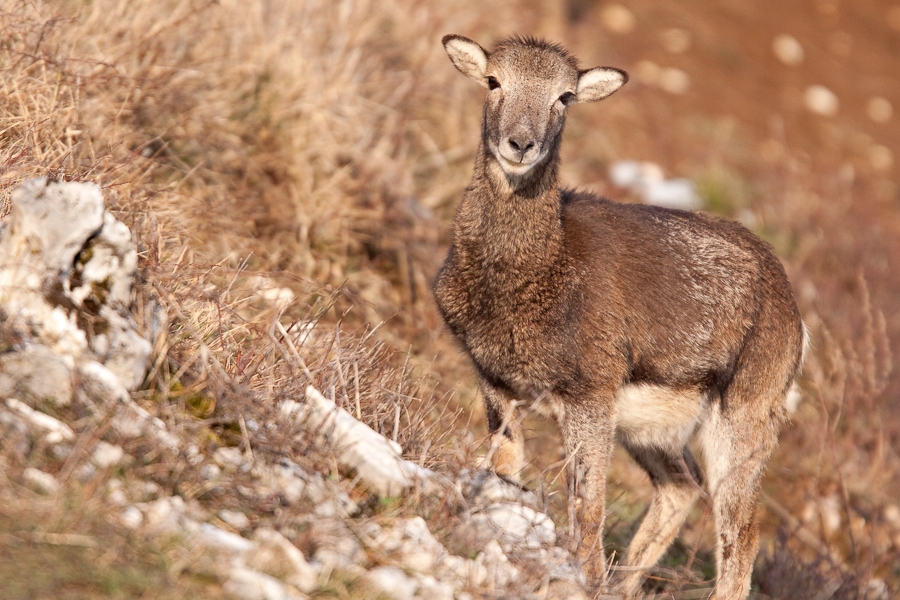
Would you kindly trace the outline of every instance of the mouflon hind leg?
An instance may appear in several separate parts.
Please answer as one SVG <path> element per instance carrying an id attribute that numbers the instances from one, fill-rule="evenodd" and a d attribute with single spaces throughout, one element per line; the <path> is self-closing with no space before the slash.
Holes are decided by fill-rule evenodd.
<path id="1" fill-rule="evenodd" d="M 685 447 L 680 453 L 649 447 L 635 447 L 625 443 L 625 448 L 640 466 L 647 472 L 654 487 L 655 495 L 640 526 L 631 541 L 622 566 L 648 568 L 653 567 L 675 538 L 699 492 L 702 481 L 700 470 L 689 448 Z M 638 587 L 645 572 L 628 568 L 614 578 L 615 588 L 627 595 L 632 594 Z"/>
<path id="2" fill-rule="evenodd" d="M 701 426 L 698 437 L 705 463 L 705 473 L 712 502 L 717 532 L 717 580 L 713 597 L 718 600 L 744 600 L 749 594 L 752 569 L 758 550 L 758 529 L 760 484 L 765 464 L 776 445 L 779 430 L 785 416 L 784 403 L 793 378 L 794 360 L 772 358 L 772 347 L 761 336 L 747 343 L 738 362 L 738 369 L 720 401 L 711 404 L 708 417 Z"/>

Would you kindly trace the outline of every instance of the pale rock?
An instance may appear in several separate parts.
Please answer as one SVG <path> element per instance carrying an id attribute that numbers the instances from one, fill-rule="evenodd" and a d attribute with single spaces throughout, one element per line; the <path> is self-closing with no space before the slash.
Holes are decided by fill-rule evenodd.
<path id="1" fill-rule="evenodd" d="M 119 446 L 108 443 L 104 441 L 100 441 L 92 453 L 92 460 L 98 468 L 103 469 L 115 466 L 121 463 L 125 455 L 124 450 Z"/>
<path id="2" fill-rule="evenodd" d="M 36 345 L 28 345 L 23 350 L 0 354 L 0 397 L 16 396 L 35 401 L 48 401 L 57 406 L 68 406 L 73 399 L 72 371 L 71 366 L 73 362 L 70 357 L 61 356 L 44 346 Z"/>
<path id="3" fill-rule="evenodd" d="M 480 587 L 488 581 L 489 573 L 485 565 L 477 560 L 472 560 L 456 555 L 444 553 L 433 573 L 440 581 L 452 583 L 455 587 Z"/>
<path id="4" fill-rule="evenodd" d="M 97 467 L 89 462 L 82 462 L 71 472 L 74 478 L 81 483 L 87 483 L 97 472 Z"/>
<path id="5" fill-rule="evenodd" d="M 162 532 L 174 532 L 179 530 L 186 511 L 186 506 L 184 500 L 179 496 L 164 497 L 138 506 L 141 510 L 149 528 Z"/>
<path id="6" fill-rule="evenodd" d="M 613 3 L 605 6 L 600 15 L 602 25 L 609 31 L 616 34 L 627 34 L 634 30 L 636 24 L 636 20 L 634 15 L 628 8 L 621 4 Z"/>
<path id="7" fill-rule="evenodd" d="M 473 515 L 472 521 L 475 526 L 490 526 L 498 535 L 498 540 L 505 552 L 519 547 L 534 549 L 555 543 L 556 539 L 555 527 L 551 519 L 545 514 L 528 507 L 512 503 L 497 503 L 486 508 L 483 512 Z"/>
<path id="8" fill-rule="evenodd" d="M 872 121 L 882 124 L 890 121 L 893 115 L 893 107 L 890 101 L 881 96 L 871 97 L 866 106 L 867 114 Z"/>
<path id="9" fill-rule="evenodd" d="M 23 478 L 25 485 L 37 492 L 45 494 L 55 494 L 59 489 L 59 483 L 53 475 L 32 467 L 27 467 L 23 473 Z"/>
<path id="10" fill-rule="evenodd" d="M 674 95 L 683 95 L 689 90 L 691 85 L 690 76 L 684 71 L 680 69 L 672 67 L 665 67 L 660 72 L 657 81 L 657 85 L 663 90 Z"/>
<path id="11" fill-rule="evenodd" d="M 314 518 L 309 523 L 309 536 L 319 544 L 313 554 L 313 559 L 326 569 L 335 568 L 352 571 L 365 559 L 365 554 L 359 541 L 344 523 L 342 519 L 336 518 Z"/>
<path id="12" fill-rule="evenodd" d="M 3 446 L 9 451 L 21 457 L 27 456 L 30 452 L 32 445 L 29 425 L 24 418 L 4 408 L 0 407 L 0 437 L 3 441 Z"/>
<path id="13" fill-rule="evenodd" d="M 783 63 L 790 66 L 796 66 L 802 63 L 804 58 L 804 51 L 802 46 L 796 38 L 788 34 L 780 34 L 773 39 L 772 45 L 772 49 L 777 58 Z"/>
<path id="14" fill-rule="evenodd" d="M 587 585 L 583 570 L 577 562 L 567 550 L 558 546 L 549 546 L 538 550 L 535 556 L 544 569 L 549 579 L 572 582 L 580 587 Z"/>
<path id="15" fill-rule="evenodd" d="M 432 483 L 433 472 L 401 458 L 401 447 L 357 420 L 345 410 L 338 407 L 312 386 L 307 386 L 304 403 L 285 401 L 279 405 L 283 418 L 293 419 L 310 433 L 317 437 L 317 441 L 335 449 L 340 467 L 355 473 L 364 484 L 379 496 L 398 496 L 418 482 L 426 486 Z"/>
<path id="16" fill-rule="evenodd" d="M 900 507 L 896 504 L 892 504 L 885 507 L 883 511 L 884 518 L 895 530 L 900 530 Z"/>
<path id="17" fill-rule="evenodd" d="M 609 172 L 609 176 L 614 185 L 636 191 L 638 191 L 649 183 L 664 181 L 664 172 L 660 166 L 651 162 L 643 162 L 628 160 L 617 161 L 610 166 Z"/>
<path id="18" fill-rule="evenodd" d="M 885 172 L 890 171 L 894 163 L 892 151 L 886 146 L 879 144 L 873 144 L 868 150 L 867 154 L 871 165 L 876 171 Z"/>
<path id="19" fill-rule="evenodd" d="M 228 570 L 226 580 L 223 586 L 225 593 L 239 600 L 301 600 L 308 597 L 290 588 L 276 578 L 240 565 L 236 565 Z"/>
<path id="20" fill-rule="evenodd" d="M 221 509 L 216 515 L 224 522 L 230 526 L 238 530 L 246 529 L 251 526 L 251 521 L 244 513 L 225 509 Z"/>
<path id="21" fill-rule="evenodd" d="M 234 473 L 241 469 L 245 464 L 243 453 L 237 447 L 219 447 L 214 453 L 212 457 L 216 464 L 220 467 L 227 473 Z"/>
<path id="22" fill-rule="evenodd" d="M 432 571 L 445 555 L 446 551 L 440 542 L 436 540 L 421 517 L 417 516 L 396 521 L 392 527 L 384 529 L 374 542 L 379 549 L 391 555 L 406 568 L 418 572 L 425 572 Z"/>
<path id="23" fill-rule="evenodd" d="M 119 516 L 119 521 L 125 526 L 131 529 L 136 529 L 142 525 L 144 519 L 143 514 L 140 509 L 135 506 L 129 506 L 122 511 Z"/>
<path id="24" fill-rule="evenodd" d="M 42 178 L 29 181 L 13 191 L 10 215 L 0 230 L 0 305 L 15 329 L 29 341 L 45 345 L 59 355 L 68 355 L 78 363 L 84 360 L 99 360 L 107 366 L 127 389 L 135 389 L 141 382 L 149 363 L 151 345 L 137 333 L 137 328 L 130 316 L 131 286 L 138 258 L 128 228 L 104 210 L 103 198 L 98 185 L 78 182 L 52 182 Z M 84 310 L 93 321 L 102 321 L 104 333 L 91 340 L 77 325 L 76 314 Z"/>
<path id="25" fill-rule="evenodd" d="M 241 536 L 207 523 L 195 523 L 185 520 L 186 528 L 192 531 L 186 543 L 200 547 L 210 554 L 219 554 L 236 557 L 243 559 L 256 549 L 254 543 Z"/>
<path id="26" fill-rule="evenodd" d="M 839 102 L 838 98 L 834 92 L 822 85 L 813 85 L 808 87 L 804 93 L 804 102 L 807 109 L 816 114 L 824 116 L 833 116 L 837 114 L 839 109 Z"/>
<path id="27" fill-rule="evenodd" d="M 483 508 L 489 505 L 501 502 L 512 502 L 535 508 L 539 506 L 537 496 L 532 492 L 510 483 L 488 470 L 481 469 L 472 471 L 464 470 L 460 472 L 456 482 L 459 492 L 468 501 L 470 505 L 479 508 Z"/>
<path id="28" fill-rule="evenodd" d="M 643 203 L 684 210 L 694 210 L 702 208 L 702 200 L 697 192 L 694 183 L 685 178 L 666 179 L 661 167 L 655 163 L 626 160 L 614 162 L 610 167 L 609 172 L 610 181 L 617 186 L 625 188 L 639 196 Z"/>
<path id="29" fill-rule="evenodd" d="M 128 504 L 128 498 L 125 491 L 125 487 L 121 480 L 117 479 L 110 479 L 106 486 L 106 498 L 112 505 L 124 507 Z"/>
<path id="30" fill-rule="evenodd" d="M 74 431 L 66 424 L 51 416 L 36 410 L 16 398 L 8 398 L 5 404 L 12 411 L 26 420 L 31 428 L 35 430 L 40 431 L 43 436 L 44 441 L 50 444 L 56 444 L 74 441 L 75 437 Z"/>
<path id="31" fill-rule="evenodd" d="M 445 581 L 438 581 L 435 577 L 425 574 L 416 574 L 414 577 L 418 584 L 419 588 L 417 594 L 418 598 L 430 600 L 454 600 L 454 586 Z"/>
<path id="32" fill-rule="evenodd" d="M 307 593 L 313 591 L 317 585 L 317 572 L 306 560 L 302 552 L 280 533 L 270 528 L 262 528 L 255 530 L 251 538 L 257 547 L 250 552 L 246 560 L 247 566 L 277 578 Z"/>
<path id="33" fill-rule="evenodd" d="M 200 473 L 203 478 L 208 481 L 218 479 L 222 472 L 220 468 L 216 464 L 208 463 L 201 466 Z"/>
<path id="34" fill-rule="evenodd" d="M 496 540 L 490 540 L 486 545 L 481 553 L 476 557 L 475 561 L 481 564 L 486 569 L 486 580 L 489 585 L 495 586 L 495 589 L 503 589 L 511 583 L 517 580 L 520 574 L 518 569 L 512 565 L 500 545 Z"/>
<path id="35" fill-rule="evenodd" d="M 880 578 L 871 578 L 866 585 L 864 599 L 865 600 L 889 600 L 891 597 L 890 590 L 886 582 Z"/>
<path id="36" fill-rule="evenodd" d="M 364 578 L 374 586 L 380 589 L 393 600 L 412 600 L 420 586 L 415 579 L 409 576 L 402 570 L 398 568 L 389 566 L 381 566 L 370 570 L 366 574 Z"/>
<path id="37" fill-rule="evenodd" d="M 667 180 L 651 182 L 644 187 L 641 199 L 647 204 L 683 210 L 696 210 L 702 207 L 702 201 L 696 191 L 696 187 L 693 182 L 685 178 L 677 178 Z"/>

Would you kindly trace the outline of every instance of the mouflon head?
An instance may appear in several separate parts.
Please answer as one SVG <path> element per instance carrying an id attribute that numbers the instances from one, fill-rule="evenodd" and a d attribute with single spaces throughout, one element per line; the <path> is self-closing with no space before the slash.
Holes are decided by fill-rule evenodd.
<path id="1" fill-rule="evenodd" d="M 508 176 L 520 177 L 545 160 L 557 146 L 564 126 L 567 108 L 575 103 L 596 101 L 611 95 L 629 79 L 624 71 L 608 67 L 597 67 L 585 70 L 579 69 L 576 58 L 560 45 L 528 37 L 513 37 L 500 42 L 491 53 L 473 41 L 460 35 L 448 35 L 443 38 L 443 44 L 451 60 L 459 71 L 483 85 L 488 91 L 485 103 L 483 140 L 489 152 Z"/>

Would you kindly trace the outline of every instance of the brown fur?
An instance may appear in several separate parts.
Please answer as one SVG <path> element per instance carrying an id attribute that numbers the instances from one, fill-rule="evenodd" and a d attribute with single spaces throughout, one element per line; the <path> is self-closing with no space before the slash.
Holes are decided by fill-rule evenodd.
<path id="1" fill-rule="evenodd" d="M 745 599 L 758 542 L 756 521 L 759 484 L 764 464 L 776 443 L 785 399 L 801 360 L 805 332 L 785 272 L 769 246 L 739 224 L 705 214 L 626 204 L 558 188 L 559 147 L 568 104 L 604 98 L 628 80 L 624 72 L 601 68 L 580 72 L 573 58 L 558 46 L 530 39 L 509 39 L 490 54 L 462 36 L 446 36 L 443 41 L 457 69 L 488 87 L 482 136 L 473 177 L 457 212 L 449 255 L 435 282 L 435 298 L 446 323 L 471 356 L 480 379 L 490 430 L 507 438 L 499 455 L 503 472 L 520 463 L 521 436 L 508 417 L 512 400 L 546 398 L 559 422 L 567 450 L 586 468 L 581 554 L 590 580 L 631 593 L 640 582 L 640 572 L 629 571 L 607 583 L 601 533 L 604 517 L 605 481 L 613 445 L 617 439 L 649 474 L 657 493 L 625 557 L 625 564 L 651 568 L 675 537 L 702 483 L 711 494 L 719 537 L 716 598 Z M 686 443 L 696 438 L 706 466 L 701 470 Z M 669 422 L 653 422 L 655 410 Z"/>

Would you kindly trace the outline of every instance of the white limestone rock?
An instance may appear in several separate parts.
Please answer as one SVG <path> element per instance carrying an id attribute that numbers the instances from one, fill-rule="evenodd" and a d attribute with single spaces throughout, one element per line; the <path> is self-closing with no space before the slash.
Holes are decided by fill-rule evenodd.
<path id="1" fill-rule="evenodd" d="M 363 483 L 379 496 L 398 496 L 418 483 L 432 485 L 433 472 L 401 458 L 401 447 L 359 421 L 343 409 L 338 407 L 312 386 L 307 386 L 304 402 L 284 401 L 280 406 L 282 416 L 287 419 L 293 419 L 308 432 L 316 436 L 318 442 L 334 448 L 341 467 L 356 474 Z"/>
<path id="2" fill-rule="evenodd" d="M 59 483 L 55 477 L 50 474 L 33 467 L 27 467 L 23 473 L 23 479 L 25 484 L 34 491 L 45 494 L 55 494 L 59 489 Z"/>
<path id="3" fill-rule="evenodd" d="M 317 572 L 306 560 L 302 552 L 280 533 L 270 528 L 260 528 L 253 532 L 252 539 L 256 547 L 249 554 L 246 563 L 249 567 L 277 578 L 303 592 L 311 592 L 317 587 Z"/>
<path id="4" fill-rule="evenodd" d="M 66 424 L 51 416 L 32 408 L 20 400 L 13 398 L 8 398 L 5 403 L 7 408 L 24 419 L 32 430 L 37 432 L 47 444 L 56 444 L 74 441 L 75 437 L 74 431 Z"/>
<path id="5" fill-rule="evenodd" d="M 474 527 L 490 527 L 496 532 L 502 548 L 507 552 L 521 548 L 535 549 L 556 543 L 555 527 L 551 519 L 545 514 L 528 507 L 514 503 L 501 502 L 488 506 L 483 512 L 473 515 L 471 520 Z"/>
<path id="6" fill-rule="evenodd" d="M 68 406 L 73 400 L 73 371 L 74 361 L 69 356 L 61 356 L 45 346 L 31 344 L 17 351 L 0 354 L 0 398 L 5 397 L 17 396 L 28 400 L 32 403 L 47 401 L 57 406 Z"/>
<path id="7" fill-rule="evenodd" d="M 292 589 L 277 579 L 241 565 L 237 565 L 229 569 L 227 578 L 223 586 L 224 590 L 229 596 L 242 600 L 303 600 L 308 597 Z"/>
<path id="8" fill-rule="evenodd" d="M 394 600 L 411 600 L 415 597 L 420 585 L 414 578 L 409 576 L 402 570 L 396 567 L 388 566 L 382 566 L 369 570 L 366 574 L 364 578 L 374 586 L 378 588 Z"/>
<path id="9" fill-rule="evenodd" d="M 471 507 L 482 508 L 500 502 L 512 502 L 538 509 L 538 500 L 535 494 L 503 479 L 494 473 L 484 469 L 472 470 L 462 470 L 457 477 L 456 484 L 459 491 L 466 499 Z"/>
<path id="10" fill-rule="evenodd" d="M 68 356 L 77 363 L 83 360 L 98 360 L 113 372 L 127 390 L 134 389 L 141 383 L 149 363 L 151 345 L 138 334 L 128 310 L 137 258 L 127 227 L 105 211 L 100 188 L 95 184 L 71 182 L 53 182 L 42 178 L 29 181 L 13 191 L 10 215 L 0 230 L 0 309 L 17 333 L 32 343 L 46 346 L 59 356 Z M 93 324 L 89 333 L 79 327 L 79 318 Z"/>

